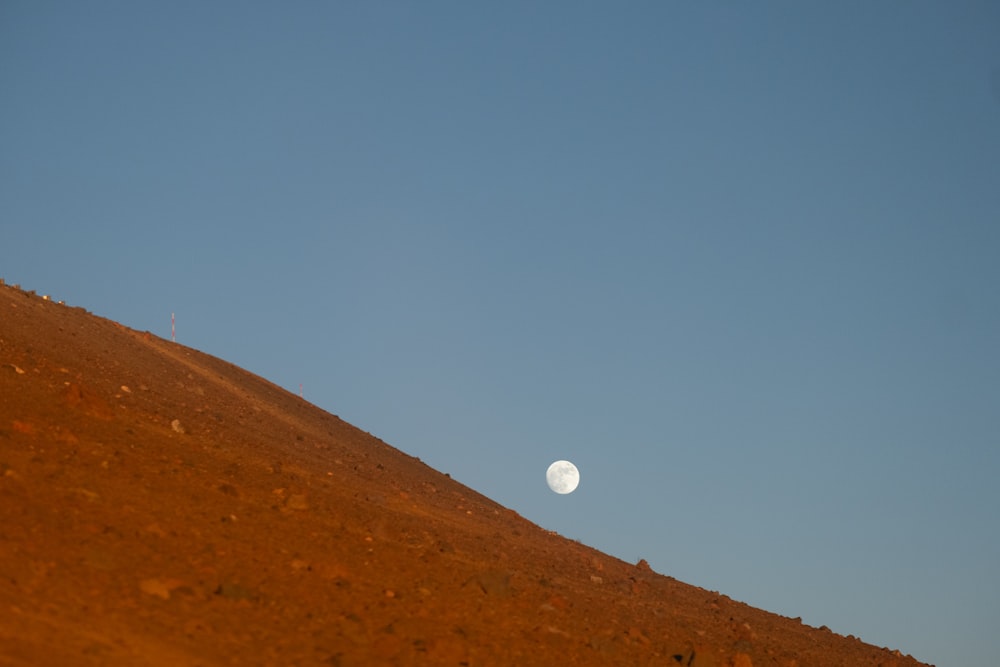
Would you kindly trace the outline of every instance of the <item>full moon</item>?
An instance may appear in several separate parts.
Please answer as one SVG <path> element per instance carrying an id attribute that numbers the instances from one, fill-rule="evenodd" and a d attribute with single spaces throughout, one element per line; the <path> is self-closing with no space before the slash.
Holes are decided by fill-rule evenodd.
<path id="1" fill-rule="evenodd" d="M 558 494 L 568 494 L 574 491 L 578 486 L 580 479 L 579 471 L 573 463 L 565 460 L 559 460 L 552 463 L 549 467 L 546 473 L 546 480 L 549 487 L 552 491 Z"/>

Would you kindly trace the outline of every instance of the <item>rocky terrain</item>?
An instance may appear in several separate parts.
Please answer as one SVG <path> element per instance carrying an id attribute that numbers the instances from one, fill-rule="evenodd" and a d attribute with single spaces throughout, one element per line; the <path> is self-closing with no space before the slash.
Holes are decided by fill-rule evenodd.
<path id="1" fill-rule="evenodd" d="M 7 285 L 0 286 L 0 666 L 91 665 L 643 665 L 701 667 L 907 667 L 922 664 L 905 655 L 755 608 L 650 570 L 644 562 L 628 563 L 551 533 L 403 452 L 251 373 L 198 351 Z"/>

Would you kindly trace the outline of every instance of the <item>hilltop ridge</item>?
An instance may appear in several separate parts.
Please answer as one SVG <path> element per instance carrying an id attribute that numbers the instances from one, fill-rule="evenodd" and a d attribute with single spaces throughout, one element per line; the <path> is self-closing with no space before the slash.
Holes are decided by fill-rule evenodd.
<path id="1" fill-rule="evenodd" d="M 914 658 L 749 606 L 556 535 L 360 429 L 254 374 L 208 354 L 11 286 L 0 285 L 0 665 L 537 665 L 683 665 L 690 667 L 918 666 Z"/>

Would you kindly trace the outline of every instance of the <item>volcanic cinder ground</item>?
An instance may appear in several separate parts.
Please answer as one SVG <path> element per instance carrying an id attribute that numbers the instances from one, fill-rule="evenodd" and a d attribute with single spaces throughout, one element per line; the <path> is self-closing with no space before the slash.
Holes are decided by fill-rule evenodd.
<path id="1" fill-rule="evenodd" d="M 642 665 L 704 667 L 919 666 L 910 656 L 766 612 L 650 570 L 644 563 L 627 563 L 542 528 L 361 430 L 246 371 L 206 354 L 9 286 L 0 288 L 0 665 Z"/>

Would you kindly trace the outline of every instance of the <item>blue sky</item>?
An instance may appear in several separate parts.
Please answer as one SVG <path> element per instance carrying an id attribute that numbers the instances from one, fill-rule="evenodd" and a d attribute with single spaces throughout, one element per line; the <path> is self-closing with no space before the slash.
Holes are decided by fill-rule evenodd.
<path id="1" fill-rule="evenodd" d="M 367 430 L 544 526 L 629 561 L 645 558 L 660 573 L 941 665 L 993 665 L 1000 612 L 1000 352 L 1000 8 L 991 2 L 428 3 L 6 2 L 0 11 L 0 276 L 133 327 L 168 336 L 174 311 L 179 341 L 246 367 Z M 583 480 L 575 494 L 557 497 L 544 486 L 547 464 L 563 457 L 577 463 Z"/>

